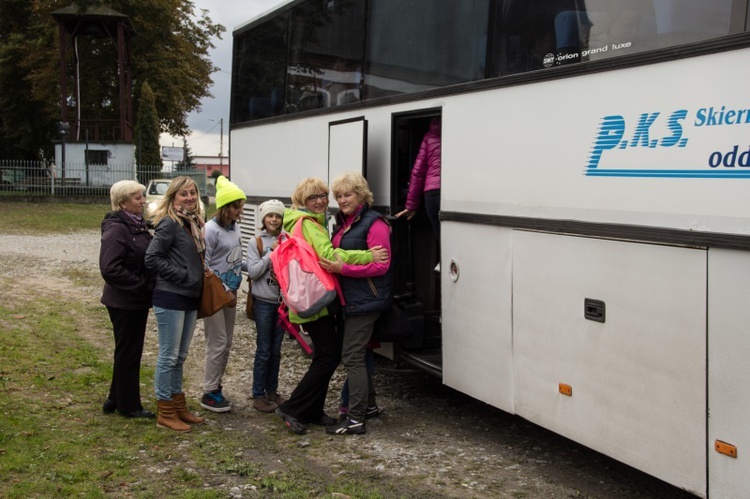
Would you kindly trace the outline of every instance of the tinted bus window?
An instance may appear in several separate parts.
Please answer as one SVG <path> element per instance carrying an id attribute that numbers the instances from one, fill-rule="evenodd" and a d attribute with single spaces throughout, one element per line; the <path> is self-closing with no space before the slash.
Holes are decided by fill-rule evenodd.
<path id="1" fill-rule="evenodd" d="M 724 36 L 743 29 L 747 15 L 745 2 L 736 0 L 357 0 L 301 2 L 234 36 L 232 103 L 230 119 L 234 123 L 408 93 L 485 78 L 515 74 L 568 64 L 599 60 Z"/>
<path id="2" fill-rule="evenodd" d="M 289 61 L 286 69 L 287 79 L 286 112 L 293 112 L 340 105 L 360 100 L 365 38 L 365 0 L 351 0 L 343 2 L 306 2 L 292 10 Z"/>
<path id="3" fill-rule="evenodd" d="M 372 0 L 369 14 L 367 68 L 365 79 L 366 99 L 411 92 L 483 78 L 489 4 L 489 0 Z"/>
<path id="4" fill-rule="evenodd" d="M 284 107 L 288 14 L 284 14 L 235 37 L 233 51 L 232 92 L 232 107 L 230 111 L 230 122 L 235 123 L 279 115 L 283 112 Z"/>
<path id="5" fill-rule="evenodd" d="M 732 0 L 572 0 L 542 0 L 536 1 L 506 0 L 498 11 L 495 60 L 491 61 L 494 75 L 510 74 L 566 64 L 603 59 L 636 52 L 668 47 L 730 34 L 730 22 L 732 15 Z"/>

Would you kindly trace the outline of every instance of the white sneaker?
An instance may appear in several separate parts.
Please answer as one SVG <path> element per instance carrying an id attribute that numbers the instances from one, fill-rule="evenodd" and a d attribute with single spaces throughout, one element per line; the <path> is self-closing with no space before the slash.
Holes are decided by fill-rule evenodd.
<path id="1" fill-rule="evenodd" d="M 441 272 L 441 266 L 439 261 L 434 269 L 434 272 L 439 273 Z"/>

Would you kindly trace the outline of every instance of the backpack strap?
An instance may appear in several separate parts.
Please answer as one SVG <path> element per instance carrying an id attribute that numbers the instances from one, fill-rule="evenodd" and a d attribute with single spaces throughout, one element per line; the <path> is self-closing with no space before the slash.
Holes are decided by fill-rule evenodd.
<path id="1" fill-rule="evenodd" d="M 304 239 L 304 235 L 302 231 L 302 224 L 305 219 L 308 219 L 312 221 L 317 224 L 319 223 L 313 218 L 308 216 L 301 216 L 297 221 L 294 226 L 292 230 L 292 237 L 298 237 Z"/>
<path id="2" fill-rule="evenodd" d="M 278 323 L 283 329 L 297 340 L 305 354 L 312 357 L 313 350 L 309 344 L 304 339 L 301 334 L 299 325 L 292 324 L 289 319 L 287 306 L 282 301 L 278 309 Z"/>
<path id="3" fill-rule="evenodd" d="M 303 220 L 308 219 L 319 225 L 321 225 L 313 217 L 303 216 L 298 219 L 293 228 L 292 233 L 292 237 L 296 237 L 300 238 L 304 240 L 304 236 L 302 232 L 302 224 Z M 340 285 L 338 277 L 334 275 L 334 283 L 337 293 L 337 295 L 342 306 L 345 306 L 345 301 L 343 291 Z M 317 258 L 320 258 L 319 254 Z"/>

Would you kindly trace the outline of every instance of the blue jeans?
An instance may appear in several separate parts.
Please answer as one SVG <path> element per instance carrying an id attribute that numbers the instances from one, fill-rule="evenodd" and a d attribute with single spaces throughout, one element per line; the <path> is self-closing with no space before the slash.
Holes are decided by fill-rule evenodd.
<path id="1" fill-rule="evenodd" d="M 256 329 L 256 350 L 254 362 L 252 394 L 254 398 L 263 397 L 277 392 L 281 357 L 281 348 L 285 332 L 278 324 L 278 304 L 266 302 L 258 299 L 253 299 Z"/>
<path id="2" fill-rule="evenodd" d="M 197 310 L 182 311 L 166 309 L 154 306 L 154 310 L 158 331 L 158 355 L 154 380 L 155 388 L 155 393 L 157 400 L 171 400 L 173 394 L 182 393 L 183 369 L 197 320 Z"/>

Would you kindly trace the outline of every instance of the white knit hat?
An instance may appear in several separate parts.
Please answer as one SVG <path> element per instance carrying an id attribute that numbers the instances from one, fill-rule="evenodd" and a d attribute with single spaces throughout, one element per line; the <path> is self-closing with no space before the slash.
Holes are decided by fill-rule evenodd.
<path id="1" fill-rule="evenodd" d="M 276 199 L 273 199 L 263 202 L 259 207 L 258 228 L 263 228 L 263 222 L 266 216 L 270 214 L 277 214 L 283 218 L 285 206 L 282 202 Z"/>

